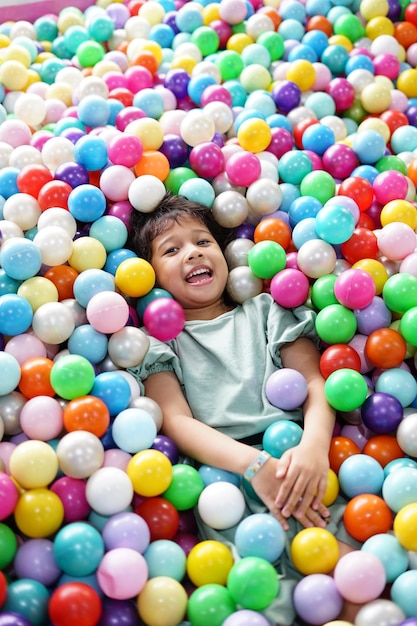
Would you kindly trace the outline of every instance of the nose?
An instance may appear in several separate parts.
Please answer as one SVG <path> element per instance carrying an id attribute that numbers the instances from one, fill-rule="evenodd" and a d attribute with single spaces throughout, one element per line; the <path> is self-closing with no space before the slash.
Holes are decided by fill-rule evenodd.
<path id="1" fill-rule="evenodd" d="M 192 260 L 196 258 L 201 257 L 203 256 L 201 248 L 193 244 L 190 244 L 189 248 L 188 248 L 186 256 L 188 260 Z"/>

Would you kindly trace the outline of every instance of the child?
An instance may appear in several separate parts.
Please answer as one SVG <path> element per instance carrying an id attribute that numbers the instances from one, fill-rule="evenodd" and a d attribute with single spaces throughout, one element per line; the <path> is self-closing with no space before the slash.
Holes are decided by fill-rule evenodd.
<path id="1" fill-rule="evenodd" d="M 174 339 L 164 344 L 151 337 L 149 349 L 142 364 L 130 371 L 143 383 L 145 394 L 157 402 L 163 413 L 163 433 L 175 442 L 183 454 L 197 462 L 242 475 L 249 480 L 258 498 L 256 502 L 246 494 L 250 513 L 260 511 L 262 502 L 288 532 L 288 545 L 295 534 L 304 527 L 326 527 L 339 534 L 334 520 L 329 524 L 330 511 L 322 504 L 329 470 L 328 451 L 336 417 L 324 396 L 324 382 L 319 369 L 319 353 L 315 345 L 315 313 L 304 305 L 292 311 L 280 307 L 267 292 L 236 306 L 227 295 L 228 268 L 222 249 L 227 241 L 223 229 L 214 221 L 210 209 L 181 197 L 167 194 L 155 211 L 150 213 L 133 212 L 131 242 L 137 254 L 151 263 L 155 271 L 157 286 L 168 291 L 183 307 L 186 320 L 184 330 Z M 284 367 L 297 369 L 308 383 L 308 396 L 302 411 L 284 412 L 268 403 L 265 393 L 265 383 L 274 370 Z M 279 460 L 259 451 L 264 430 L 278 419 L 291 419 L 303 424 L 303 435 L 299 445 L 286 451 Z M 294 581 L 288 586 L 282 583 L 279 597 L 267 613 L 278 624 L 291 625 L 294 618 L 290 597 Z M 276 570 L 286 578 L 302 578 L 282 555 Z M 234 528 L 220 536 L 211 529 L 201 527 L 203 538 L 233 539 Z M 340 556 L 353 548 L 340 541 Z M 351 614 L 345 612 L 343 619 L 352 619 Z"/>

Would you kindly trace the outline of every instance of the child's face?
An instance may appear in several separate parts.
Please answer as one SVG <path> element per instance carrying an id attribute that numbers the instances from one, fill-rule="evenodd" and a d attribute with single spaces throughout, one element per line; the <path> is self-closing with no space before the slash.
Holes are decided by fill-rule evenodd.
<path id="1" fill-rule="evenodd" d="M 181 304 L 185 311 L 190 310 L 205 309 L 222 303 L 225 288 L 228 276 L 228 269 L 226 261 L 220 247 L 207 227 L 197 219 L 190 217 L 183 217 L 178 222 L 173 220 L 168 229 L 156 237 L 152 243 L 152 250 L 151 263 L 155 271 L 157 284 L 162 288 L 170 292 L 174 298 Z"/>

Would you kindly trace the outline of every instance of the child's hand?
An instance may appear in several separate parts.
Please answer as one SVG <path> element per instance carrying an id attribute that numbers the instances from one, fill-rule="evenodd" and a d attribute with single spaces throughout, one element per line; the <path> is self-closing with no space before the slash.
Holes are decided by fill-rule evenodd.
<path id="1" fill-rule="evenodd" d="M 281 482 L 275 502 L 276 507 L 281 510 L 282 514 L 286 519 L 292 515 L 300 521 L 306 517 L 311 520 L 310 509 L 319 514 L 321 518 L 326 518 L 330 515 L 328 509 L 321 503 L 326 489 L 329 465 L 327 452 L 318 448 L 306 445 L 302 441 L 299 445 L 286 451 L 278 462 L 277 477 Z"/>
<path id="2" fill-rule="evenodd" d="M 299 502 L 299 496 L 291 510 L 290 514 L 286 514 L 277 507 L 277 490 L 279 495 L 284 488 L 285 479 L 276 477 L 280 470 L 280 460 L 271 457 L 254 477 L 252 481 L 252 486 L 257 494 L 277 520 L 280 522 L 284 530 L 288 530 L 289 526 L 287 518 L 293 514 L 300 523 L 305 527 L 312 527 L 314 526 L 325 527 L 326 523 L 323 518 L 329 514 L 326 508 L 321 505 L 316 511 L 307 501 L 303 502 Z"/>

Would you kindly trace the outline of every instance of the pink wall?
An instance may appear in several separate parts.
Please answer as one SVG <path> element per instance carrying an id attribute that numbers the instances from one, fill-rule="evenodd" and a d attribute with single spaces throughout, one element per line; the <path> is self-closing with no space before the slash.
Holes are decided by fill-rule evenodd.
<path id="1" fill-rule="evenodd" d="M 58 14 L 63 9 L 67 7 L 77 7 L 83 11 L 90 6 L 95 6 L 95 0 L 26 0 L 0 0 L 0 22 L 24 20 L 33 22 L 38 18 L 47 14 Z"/>

